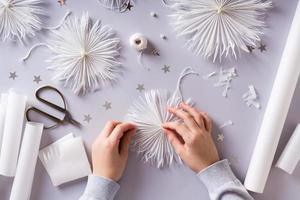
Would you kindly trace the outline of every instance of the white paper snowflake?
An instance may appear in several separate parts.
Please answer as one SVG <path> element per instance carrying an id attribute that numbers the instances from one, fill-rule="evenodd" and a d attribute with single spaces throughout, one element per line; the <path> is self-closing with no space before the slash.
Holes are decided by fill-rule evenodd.
<path id="1" fill-rule="evenodd" d="M 36 31 L 42 30 L 42 21 L 40 17 L 45 14 L 41 6 L 43 2 L 42 0 L 0 0 L 0 37 L 2 41 L 13 40 L 17 39 L 22 42 L 26 41 L 27 38 L 35 36 Z"/>
<path id="2" fill-rule="evenodd" d="M 223 57 L 232 57 L 237 58 L 237 55 L 241 50 L 249 52 L 247 45 L 256 46 L 263 32 L 265 24 L 263 17 L 266 12 L 272 5 L 271 1 L 253 0 L 173 0 L 168 2 L 168 4 L 173 11 L 171 16 L 175 30 L 179 36 L 185 37 L 187 41 L 186 45 L 197 55 L 201 55 L 205 58 L 212 58 L 214 62 L 218 57 L 220 62 Z"/>
<path id="3" fill-rule="evenodd" d="M 117 79 L 117 75 L 120 71 L 121 63 L 117 61 L 120 54 L 120 39 L 115 36 L 115 32 L 108 26 L 103 26 L 98 19 L 94 24 L 91 20 L 88 13 L 84 13 L 81 18 L 71 17 L 65 19 L 65 23 L 61 24 L 57 30 L 51 29 L 50 39 L 45 43 L 37 44 L 30 49 L 28 53 L 23 59 L 23 61 L 27 60 L 30 56 L 33 50 L 41 46 L 45 46 L 49 48 L 53 55 L 46 61 L 50 63 L 49 69 L 53 70 L 55 73 L 54 79 L 64 82 L 66 87 L 70 87 L 74 92 L 75 94 L 82 95 L 95 90 L 99 89 L 107 83 L 113 82 Z"/>
<path id="4" fill-rule="evenodd" d="M 98 0 L 102 6 L 106 8 L 114 11 L 123 12 L 127 9 L 127 6 L 130 1 L 131 0 Z"/>

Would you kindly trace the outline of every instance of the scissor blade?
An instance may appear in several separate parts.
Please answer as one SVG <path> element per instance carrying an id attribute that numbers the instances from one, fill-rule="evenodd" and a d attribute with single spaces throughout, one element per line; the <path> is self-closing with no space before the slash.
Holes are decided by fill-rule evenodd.
<path id="1" fill-rule="evenodd" d="M 75 126 L 80 128 L 81 127 L 81 123 L 73 119 L 70 113 L 68 112 L 66 112 L 64 120 L 65 121 Z"/>

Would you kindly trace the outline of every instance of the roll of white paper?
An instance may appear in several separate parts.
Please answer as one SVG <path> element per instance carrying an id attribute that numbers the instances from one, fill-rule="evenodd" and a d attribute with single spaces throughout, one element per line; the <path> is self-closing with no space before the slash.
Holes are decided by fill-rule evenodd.
<path id="1" fill-rule="evenodd" d="M 268 103 L 254 150 L 250 163 L 244 184 L 247 189 L 258 193 L 262 193 L 264 189 L 270 170 L 282 131 L 290 105 L 296 86 L 300 70 L 300 3 L 299 1 L 291 27 L 281 60 Z"/>
<path id="2" fill-rule="evenodd" d="M 5 120 L 6 109 L 7 105 L 8 95 L 6 94 L 1 94 L 0 107 L 0 154 L 1 152 L 2 140 L 3 136 L 3 132 Z"/>
<path id="3" fill-rule="evenodd" d="M 31 122 L 27 122 L 25 129 L 24 134 L 17 167 L 16 174 L 11 191 L 10 200 L 29 200 L 30 198 L 35 169 L 38 156 L 39 150 L 43 129 L 43 124 Z"/>
<path id="4" fill-rule="evenodd" d="M 300 143 L 300 124 L 298 124 L 288 143 L 285 148 L 275 166 L 285 171 L 290 174 L 292 174 L 296 167 L 300 159 L 300 149 L 299 151 Z"/>
<path id="5" fill-rule="evenodd" d="M 24 119 L 24 115 L 26 104 L 27 97 L 17 94 L 12 90 L 9 91 L 8 98 L 4 126 L 2 143 L 0 159 L 0 174 L 6 176 L 12 177 L 15 175 L 20 145 L 22 133 Z"/>

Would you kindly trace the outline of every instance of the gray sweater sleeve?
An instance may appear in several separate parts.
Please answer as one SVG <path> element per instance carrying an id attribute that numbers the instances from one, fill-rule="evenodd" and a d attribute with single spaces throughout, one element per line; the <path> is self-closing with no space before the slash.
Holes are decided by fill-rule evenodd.
<path id="1" fill-rule="evenodd" d="M 217 162 L 198 173 L 197 175 L 207 188 L 211 200 L 254 200 L 248 193 L 244 187 L 241 183 L 235 176 L 232 171 L 227 160 L 223 160 L 218 162 Z M 119 184 L 113 181 L 99 177 L 93 176 L 89 176 L 88 182 L 84 193 L 80 200 L 113 200 L 116 194 L 120 187 Z"/>
<path id="2" fill-rule="evenodd" d="M 202 182 L 203 182 L 207 189 L 211 200 L 255 200 L 249 194 L 245 188 L 241 183 L 235 176 L 232 171 L 229 165 L 228 160 L 222 160 L 220 161 L 215 163 L 198 173 L 198 176 Z"/>
<path id="3" fill-rule="evenodd" d="M 83 195 L 81 196 L 79 200 L 113 200 L 116 194 L 120 187 L 119 184 L 111 180 L 110 180 L 100 177 L 92 175 L 91 174 L 88 178 L 88 180 L 86 188 Z"/>

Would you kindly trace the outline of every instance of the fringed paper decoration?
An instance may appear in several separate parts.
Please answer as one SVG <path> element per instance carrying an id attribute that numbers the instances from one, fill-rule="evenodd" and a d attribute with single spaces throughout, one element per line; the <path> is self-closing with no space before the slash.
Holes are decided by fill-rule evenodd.
<path id="1" fill-rule="evenodd" d="M 110 10 L 116 11 L 118 12 L 122 12 L 126 11 L 128 4 L 129 2 L 130 4 L 130 0 L 98 0 L 101 5 L 106 8 Z"/>
<path id="2" fill-rule="evenodd" d="M 120 55 L 120 39 L 115 36 L 115 32 L 108 26 L 103 26 L 99 20 L 92 24 L 88 13 L 84 13 L 81 18 L 73 17 L 69 17 L 63 25 L 58 30 L 52 30 L 51 39 L 49 39 L 47 43 L 43 43 L 33 46 L 23 60 L 27 60 L 34 49 L 40 46 L 45 46 L 49 48 L 53 55 L 47 61 L 52 65 L 48 68 L 55 72 L 54 79 L 64 82 L 65 87 L 71 88 L 76 95 L 83 95 L 89 92 L 94 91 L 102 87 L 108 82 L 112 82 L 116 80 L 116 76 L 120 71 L 121 63 L 117 60 Z"/>
<path id="3" fill-rule="evenodd" d="M 18 40 L 24 42 L 30 37 L 34 37 L 36 32 L 42 29 L 42 23 L 41 16 L 45 15 L 44 9 L 42 9 L 41 4 L 44 2 L 41 0 L 0 0 L 0 37 L 2 41 L 13 40 Z"/>
<path id="4" fill-rule="evenodd" d="M 162 0 L 166 5 L 172 9 L 173 13 L 171 16 L 175 30 L 179 36 L 185 37 L 187 41 L 186 44 L 189 49 L 193 51 L 195 55 L 201 55 L 206 59 L 210 58 L 215 62 L 218 58 L 220 62 L 223 57 L 232 57 L 236 58 L 241 51 L 249 52 L 247 45 L 256 46 L 259 41 L 265 27 L 265 23 L 263 18 L 267 10 L 271 8 L 272 4 L 269 0 L 266 1 L 258 0 L 178 0 Z"/>
<path id="5" fill-rule="evenodd" d="M 190 68 L 186 68 L 182 73 L 178 81 L 177 88 L 173 94 L 165 90 L 151 90 L 146 92 L 136 100 L 130 108 L 126 116 L 126 120 L 133 122 L 137 127 L 137 133 L 133 136 L 133 140 L 131 145 L 131 149 L 141 155 L 143 160 L 157 166 L 159 168 L 166 166 L 170 166 L 173 162 L 181 162 L 179 157 L 168 140 L 161 126 L 162 122 L 181 121 L 175 116 L 167 111 L 167 107 L 177 107 L 183 100 L 181 89 L 182 80 L 187 76 L 191 74 L 195 74 L 200 75 Z"/>

